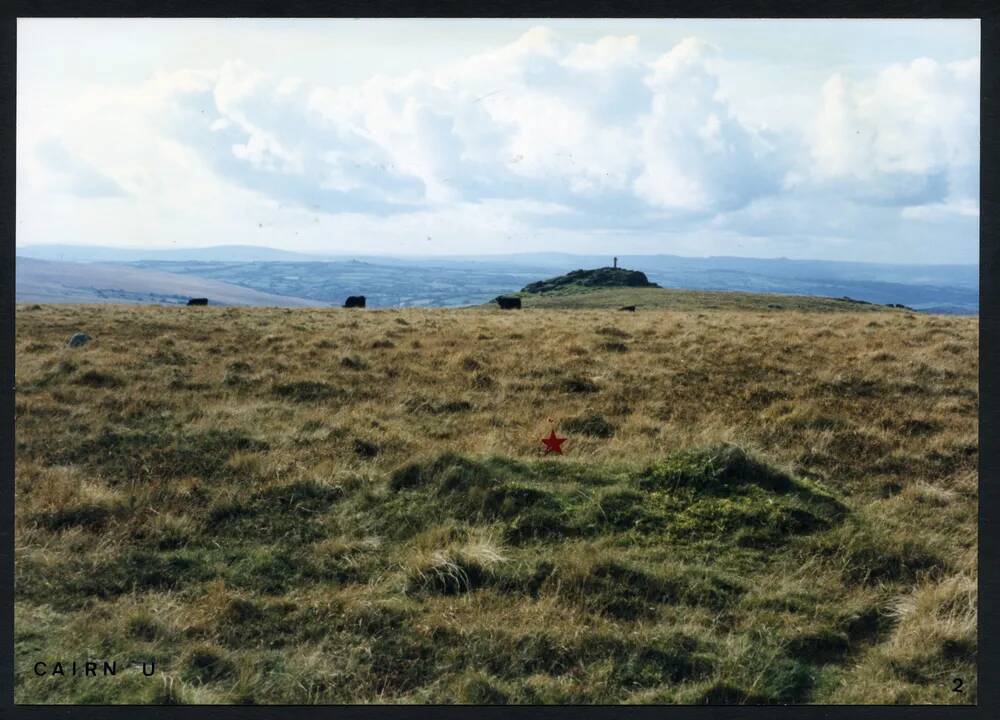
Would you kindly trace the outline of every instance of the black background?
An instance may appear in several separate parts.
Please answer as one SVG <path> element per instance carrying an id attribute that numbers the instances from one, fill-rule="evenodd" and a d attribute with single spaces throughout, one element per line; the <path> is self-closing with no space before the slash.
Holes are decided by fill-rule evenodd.
<path id="1" fill-rule="evenodd" d="M 0 37 L 0 312 L 0 610 L 0 718 L 92 718 L 171 717 L 190 716 L 220 718 L 266 717 L 391 718 L 525 717 L 542 718 L 708 718 L 774 717 L 849 718 L 1000 717 L 999 616 L 994 609 L 1000 599 L 1000 541 L 997 524 L 1000 471 L 1000 396 L 995 370 L 1000 340 L 998 213 L 998 114 L 998 11 L 987 2 L 960 1 L 808 2 L 789 0 L 768 2 L 622 1 L 518 0 L 492 3 L 481 0 L 396 0 L 392 2 L 326 2 L 299 0 L 281 2 L 218 0 L 153 2 L 133 0 L 41 0 L 3 3 Z M 594 706 L 332 706 L 304 707 L 18 706 L 13 706 L 14 342 L 15 248 L 16 17 L 61 17 L 514 17 L 752 18 L 757 17 L 839 18 L 981 18 L 980 368 L 980 474 L 978 706 L 893 707 L 889 706 L 799 706 L 731 707 L 651 706 L 634 707 Z"/>

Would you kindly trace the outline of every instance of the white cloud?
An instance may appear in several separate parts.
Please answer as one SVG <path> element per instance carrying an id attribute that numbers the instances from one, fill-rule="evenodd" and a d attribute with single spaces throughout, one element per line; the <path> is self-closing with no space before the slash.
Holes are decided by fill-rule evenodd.
<path id="1" fill-rule="evenodd" d="M 50 137 L 36 145 L 36 155 L 42 167 L 42 172 L 48 175 L 48 184 L 55 190 L 87 198 L 118 197 L 125 194 L 120 185 L 112 178 L 98 170 L 85 160 L 70 153 L 59 139 Z"/>
<path id="2" fill-rule="evenodd" d="M 571 206 L 584 213 L 599 205 L 605 214 L 615 207 L 702 214 L 740 207 L 754 197 L 773 191 L 778 169 L 772 165 L 768 143 L 740 122 L 717 92 L 718 83 L 705 61 L 712 48 L 695 39 L 685 40 L 653 63 L 640 62 L 637 37 L 607 37 L 591 44 L 566 45 L 545 28 L 535 28 L 506 46 L 472 57 L 438 74 L 416 71 L 400 77 L 375 76 L 359 87 L 311 87 L 299 79 L 273 76 L 240 62 L 228 62 L 216 71 L 184 71 L 156 77 L 142 92 L 149 106 L 158 108 L 169 139 L 182 142 L 225 179 L 276 199 L 328 211 L 397 212 L 491 199 L 520 198 Z"/>
<path id="3" fill-rule="evenodd" d="M 737 107 L 722 89 L 720 67 L 745 80 L 763 71 L 746 61 L 726 60 L 724 48 L 690 36 L 662 52 L 649 52 L 635 33 L 573 43 L 548 28 L 538 27 L 505 44 L 434 69 L 416 67 L 405 74 L 372 76 L 354 85 L 330 86 L 266 70 L 266 59 L 160 72 L 141 84 L 89 88 L 67 113 L 53 114 L 18 134 L 18 189 L 42 209 L 48 191 L 128 199 L 130 218 L 145 217 L 155 236 L 200 238 L 203 228 L 260 229 L 286 223 L 302 242 L 420 242 L 428 236 L 451 239 L 447 251 L 476 251 L 469 239 L 496 253 L 512 238 L 538 250 L 536 238 L 578 244 L 613 233 L 649 239 L 686 236 L 688 244 L 710 246 L 705 232 L 740 238 L 759 251 L 763 237 L 781 238 L 783 255 L 793 239 L 816 237 L 810 248 L 836 247 L 878 232 L 889 242 L 900 242 L 906 225 L 969 220 L 978 214 L 978 57 L 954 63 L 920 57 L 865 73 L 831 72 L 823 84 L 789 91 L 796 110 L 779 132 L 766 130 L 762 108 L 743 101 Z M 60 203 L 61 233 L 71 220 L 72 207 Z M 38 210 L 31 227 L 44 229 L 49 220 Z M 802 107 L 816 101 L 807 124 Z M 739 108 L 753 107 L 753 123 Z"/>
<path id="4" fill-rule="evenodd" d="M 978 58 L 963 62 L 943 64 L 925 57 L 903 64 L 893 64 L 861 83 L 852 83 L 836 73 L 823 85 L 821 106 L 811 136 L 812 179 L 860 202 L 906 206 L 975 201 L 978 194 L 978 144 L 979 93 Z"/>
<path id="5" fill-rule="evenodd" d="M 908 220 L 935 221 L 947 220 L 953 217 L 979 218 L 979 203 L 972 199 L 962 199 L 953 201 L 916 206 L 904 207 L 900 212 L 901 217 Z"/>
<path id="6" fill-rule="evenodd" d="M 765 139 L 743 124 L 721 97 L 718 80 L 708 67 L 707 60 L 717 49 L 693 37 L 683 41 L 653 64 L 645 80 L 652 93 L 652 111 L 641 118 L 643 169 L 633 184 L 638 196 L 654 207 L 685 212 L 709 212 L 738 209 L 754 198 L 774 191 L 778 173 L 771 148 Z"/>

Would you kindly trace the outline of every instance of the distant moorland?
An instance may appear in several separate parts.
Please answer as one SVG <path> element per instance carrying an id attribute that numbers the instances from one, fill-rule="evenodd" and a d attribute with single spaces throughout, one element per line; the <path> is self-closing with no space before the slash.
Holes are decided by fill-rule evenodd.
<path id="1" fill-rule="evenodd" d="M 240 287 L 273 296 L 293 298 L 291 302 L 258 302 L 249 304 L 299 304 L 340 305 L 348 295 L 366 295 L 370 307 L 439 307 L 477 305 L 499 294 L 515 292 L 529 284 L 578 269 L 611 265 L 611 257 L 538 253 L 496 256 L 391 257 L 355 256 L 315 256 L 272 249 L 241 246 L 176 250 L 137 250 L 64 246 L 19 246 L 17 293 L 19 301 L 76 302 L 105 298 L 116 289 L 114 271 L 82 270 L 78 263 L 97 262 L 102 269 L 126 263 L 133 273 L 145 270 L 176 275 L 181 286 L 185 279 L 225 283 L 235 295 Z M 940 265 L 934 266 L 724 257 L 696 258 L 665 255 L 619 256 L 619 265 L 644 272 L 650 281 L 667 288 L 852 298 L 882 304 L 901 304 L 925 312 L 956 314 L 978 313 L 978 268 L 973 265 Z M 23 257 L 65 263 L 65 298 L 46 286 L 44 299 L 38 293 L 37 267 L 21 265 Z M 125 292 L 121 302 L 143 302 L 143 298 Z M 72 280 L 75 271 L 83 277 Z"/>

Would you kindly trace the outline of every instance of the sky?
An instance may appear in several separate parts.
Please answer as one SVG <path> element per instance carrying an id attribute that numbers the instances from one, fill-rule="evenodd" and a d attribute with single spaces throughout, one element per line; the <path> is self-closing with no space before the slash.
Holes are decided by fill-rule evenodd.
<path id="1" fill-rule="evenodd" d="M 413 255 L 533 252 L 711 255 L 920 263 L 976 263 L 979 258 L 979 20 L 450 20 L 18 19 L 16 245 L 63 244 L 172 248 L 245 243 L 305 252 Z"/>

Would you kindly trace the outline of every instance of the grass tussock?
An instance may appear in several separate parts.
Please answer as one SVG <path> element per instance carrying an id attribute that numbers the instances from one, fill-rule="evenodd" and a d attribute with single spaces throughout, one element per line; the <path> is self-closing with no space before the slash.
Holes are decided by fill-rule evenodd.
<path id="1" fill-rule="evenodd" d="M 335 309 L 204 308 L 195 322 L 179 308 L 35 306 L 18 308 L 15 566 L 15 689 L 19 703 L 764 703 L 948 703 L 976 701 L 977 327 L 975 318 L 942 318 L 797 298 L 702 297 L 674 291 L 627 290 L 637 313 L 585 307 L 600 297 L 551 294 L 526 301 L 525 311 L 412 309 L 351 314 Z M 121 663 L 155 656 L 156 676 L 129 671 L 110 683 L 40 678 L 32 672 L 33 658 L 88 659 L 96 651 Z M 543 455 L 540 441 L 553 427 L 568 439 L 562 456 Z M 95 339 L 82 348 L 66 348 L 66 337 L 82 327 Z"/>

